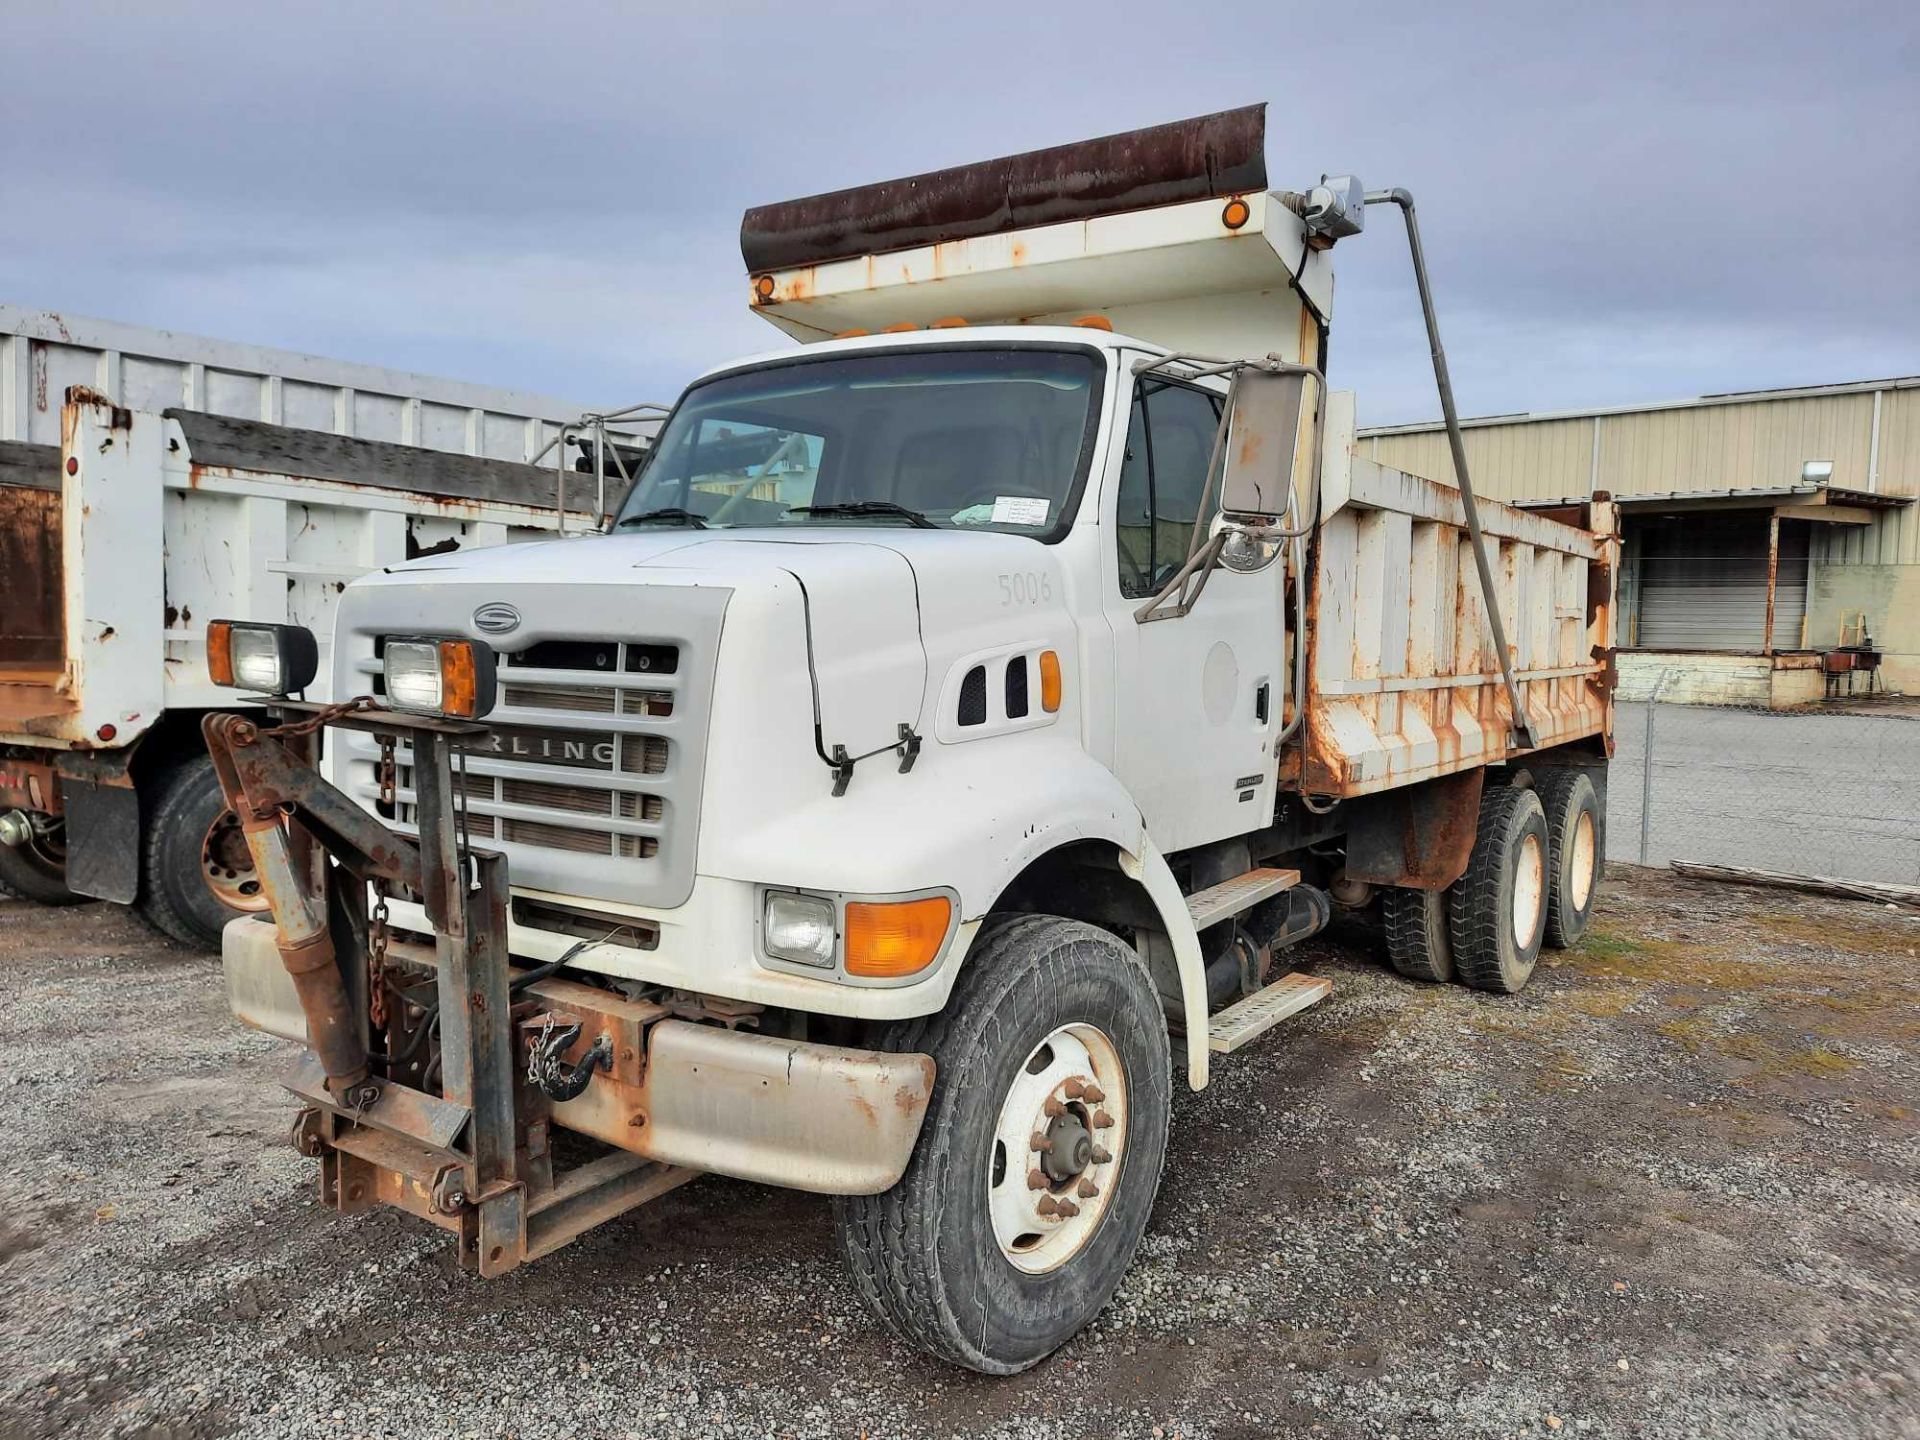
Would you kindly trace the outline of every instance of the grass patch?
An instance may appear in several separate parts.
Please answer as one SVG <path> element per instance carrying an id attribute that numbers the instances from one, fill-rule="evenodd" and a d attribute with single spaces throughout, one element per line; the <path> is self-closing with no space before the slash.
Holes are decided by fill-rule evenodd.
<path id="1" fill-rule="evenodd" d="M 1890 915 L 1882 916 L 1830 915 L 1814 916 L 1792 911 L 1762 913 L 1751 917 L 1751 923 L 1762 930 L 1789 942 L 1822 950 L 1905 957 L 1920 949 L 1920 923 Z"/>

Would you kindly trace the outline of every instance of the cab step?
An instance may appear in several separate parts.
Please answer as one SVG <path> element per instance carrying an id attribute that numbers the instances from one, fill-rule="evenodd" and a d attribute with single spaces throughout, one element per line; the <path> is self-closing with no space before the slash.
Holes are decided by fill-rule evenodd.
<path id="1" fill-rule="evenodd" d="M 1211 1016 L 1209 1023 L 1209 1049 L 1216 1053 L 1229 1053 L 1242 1047 L 1286 1019 L 1321 1001 L 1331 992 L 1331 980 L 1297 972 L 1293 972 Z"/>
<path id="2" fill-rule="evenodd" d="M 1258 904 L 1299 884 L 1301 877 L 1297 870 L 1273 868 L 1256 868 L 1188 896 L 1187 903 L 1196 930 L 1202 930 L 1243 913 Z"/>

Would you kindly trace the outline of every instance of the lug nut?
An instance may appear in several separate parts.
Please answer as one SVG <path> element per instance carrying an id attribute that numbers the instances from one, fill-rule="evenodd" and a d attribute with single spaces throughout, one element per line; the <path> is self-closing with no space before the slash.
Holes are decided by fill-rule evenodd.
<path id="1" fill-rule="evenodd" d="M 1027 1179 L 1028 1187 L 1033 1190 L 1043 1190 L 1047 1188 L 1048 1180 L 1043 1170 L 1037 1167 L 1030 1170 Z"/>
<path id="2" fill-rule="evenodd" d="M 1056 1208 L 1060 1218 L 1071 1218 L 1079 1214 L 1079 1208 L 1073 1201 L 1064 1199 L 1058 1202 Z"/>
<path id="3" fill-rule="evenodd" d="M 1099 1194 L 1099 1188 L 1092 1180 L 1082 1178 L 1076 1188 L 1077 1195 L 1082 1199 L 1093 1199 Z"/>
<path id="4" fill-rule="evenodd" d="M 1082 1098 L 1087 1083 L 1080 1077 L 1075 1076 L 1065 1081 L 1063 1088 L 1065 1095 L 1070 1099 L 1077 1099 Z"/>
<path id="5" fill-rule="evenodd" d="M 1096 1165 L 1109 1163 L 1113 1158 L 1111 1152 L 1097 1145 L 1092 1149 L 1091 1160 Z"/>
<path id="6" fill-rule="evenodd" d="M 1092 1116 L 1092 1124 L 1097 1129 L 1110 1128 L 1114 1123 L 1113 1118 L 1103 1109 L 1097 1109 Z"/>
<path id="7" fill-rule="evenodd" d="M 1043 1153 L 1052 1150 L 1052 1142 L 1044 1132 L 1036 1132 L 1031 1136 L 1030 1147 L 1031 1151 Z"/>
<path id="8" fill-rule="evenodd" d="M 1097 1084 L 1089 1083 L 1084 1086 L 1081 1097 L 1088 1103 L 1097 1105 L 1104 1100 L 1104 1092 Z"/>
<path id="9" fill-rule="evenodd" d="M 1065 1106 L 1059 1098 L 1050 1095 L 1043 1104 L 1043 1111 L 1049 1118 L 1057 1118 L 1065 1114 Z"/>
<path id="10" fill-rule="evenodd" d="M 1059 1213 L 1063 1207 L 1052 1195 L 1046 1195 L 1041 1198 L 1036 1206 L 1037 1213 L 1044 1217 L 1052 1217 Z"/>

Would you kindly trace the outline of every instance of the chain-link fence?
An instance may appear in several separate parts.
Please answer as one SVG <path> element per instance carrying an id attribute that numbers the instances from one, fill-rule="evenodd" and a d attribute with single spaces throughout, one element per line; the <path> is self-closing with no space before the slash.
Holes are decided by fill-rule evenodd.
<path id="1" fill-rule="evenodd" d="M 1607 854 L 1614 861 L 1658 865 L 1678 860 L 1861 881 L 1920 884 L 1920 717 L 1771 711 L 1640 702 L 1617 705 L 1616 752 L 1609 775 Z"/>

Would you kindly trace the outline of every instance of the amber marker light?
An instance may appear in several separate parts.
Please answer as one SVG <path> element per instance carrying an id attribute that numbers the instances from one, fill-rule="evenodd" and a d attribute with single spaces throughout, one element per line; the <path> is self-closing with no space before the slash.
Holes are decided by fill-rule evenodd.
<path id="1" fill-rule="evenodd" d="M 476 650 L 472 642 L 460 640 L 441 641 L 440 656 L 442 676 L 442 709 L 449 717 L 474 718 L 485 712 L 480 704 L 481 688 Z"/>
<path id="2" fill-rule="evenodd" d="M 772 299 L 776 287 L 774 279 L 771 275 L 764 274 L 757 277 L 753 283 L 754 294 L 759 302 L 764 303 Z"/>
<path id="3" fill-rule="evenodd" d="M 230 622 L 214 621 L 209 624 L 207 632 L 207 661 L 210 678 L 214 684 L 225 687 L 235 686 L 232 664 L 232 628 Z"/>
<path id="4" fill-rule="evenodd" d="M 937 958 L 950 926 L 953 905 L 947 897 L 936 896 L 897 902 L 847 902 L 844 922 L 846 974 L 868 978 L 901 978 L 921 972 Z"/>
<path id="5" fill-rule="evenodd" d="M 1052 650 L 1045 650 L 1039 656 L 1041 706 L 1045 712 L 1054 713 L 1059 710 L 1062 698 L 1062 671 L 1058 653 Z"/>
<path id="6" fill-rule="evenodd" d="M 1245 226 L 1251 217 L 1250 207 L 1244 199 L 1236 197 L 1228 201 L 1222 212 L 1222 222 L 1229 230 L 1238 230 Z"/>

